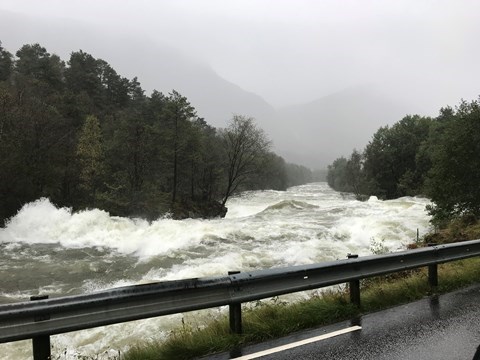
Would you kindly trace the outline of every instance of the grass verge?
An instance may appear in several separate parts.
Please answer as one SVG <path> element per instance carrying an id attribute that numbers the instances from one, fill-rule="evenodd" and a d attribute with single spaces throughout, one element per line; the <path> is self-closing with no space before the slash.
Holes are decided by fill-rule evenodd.
<path id="1" fill-rule="evenodd" d="M 363 280 L 361 284 L 361 310 L 348 302 L 348 295 L 345 289 L 324 292 L 319 295 L 313 295 L 307 300 L 294 303 L 286 303 L 277 298 L 244 306 L 243 313 L 243 335 L 233 335 L 229 333 L 228 320 L 226 316 L 214 319 L 204 327 L 200 328 L 182 323 L 182 327 L 170 333 L 167 339 L 161 342 L 147 342 L 136 345 L 123 355 L 122 360 L 150 360 L 191 359 L 206 355 L 230 350 L 239 346 L 280 337 L 301 330 L 345 320 L 366 313 L 417 300 L 434 293 L 440 294 L 452 291 L 478 282 L 480 278 L 480 257 L 439 265 L 439 286 L 433 289 L 428 286 L 427 270 L 423 268 L 376 278 Z"/>

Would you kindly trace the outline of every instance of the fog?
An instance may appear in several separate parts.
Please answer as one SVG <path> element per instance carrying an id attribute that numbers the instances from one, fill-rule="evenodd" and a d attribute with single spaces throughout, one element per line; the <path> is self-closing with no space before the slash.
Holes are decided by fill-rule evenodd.
<path id="1" fill-rule="evenodd" d="M 165 92 L 175 89 L 187 96 L 200 115 L 215 126 L 224 126 L 233 113 L 253 116 L 272 138 L 277 152 L 288 160 L 314 167 L 324 167 L 336 157 L 348 154 L 353 148 L 362 149 L 379 126 L 391 124 L 407 114 L 436 115 L 441 106 L 458 104 L 461 99 L 472 100 L 479 96 L 480 72 L 478 65 L 480 49 L 477 45 L 480 33 L 480 2 L 466 0 L 413 1 L 368 1 L 188 0 L 177 1 L 89 0 L 2 0 L 0 7 L 0 39 L 7 50 L 13 53 L 24 44 L 38 42 L 67 61 L 70 52 L 81 49 L 107 61 L 122 75 L 130 78 L 137 76 L 147 93 L 154 89 Z"/>

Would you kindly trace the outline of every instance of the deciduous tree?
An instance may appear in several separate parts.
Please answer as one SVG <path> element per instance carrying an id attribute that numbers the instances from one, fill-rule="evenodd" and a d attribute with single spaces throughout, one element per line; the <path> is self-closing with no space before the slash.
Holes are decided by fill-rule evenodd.
<path id="1" fill-rule="evenodd" d="M 259 170 L 259 164 L 258 160 L 268 152 L 271 144 L 263 130 L 256 126 L 253 118 L 240 115 L 235 115 L 227 128 L 220 131 L 220 134 L 225 153 L 225 160 L 226 184 L 222 204 L 224 206 L 228 199 L 247 178 L 252 173 Z"/>
<path id="2" fill-rule="evenodd" d="M 436 145 L 431 147 L 431 158 L 432 166 L 429 172 L 426 185 L 427 193 L 434 203 L 429 209 L 437 225 L 442 225 L 443 221 L 459 216 L 470 215 L 480 217 L 480 170 L 480 105 L 478 101 L 467 102 L 463 101 L 454 114 L 450 113 L 449 119 L 444 123 L 436 135 L 437 140 Z"/>

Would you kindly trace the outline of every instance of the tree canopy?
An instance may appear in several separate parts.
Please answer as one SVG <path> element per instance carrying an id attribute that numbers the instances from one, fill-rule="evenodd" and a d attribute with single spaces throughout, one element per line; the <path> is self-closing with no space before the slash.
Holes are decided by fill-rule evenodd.
<path id="1" fill-rule="evenodd" d="M 26 203 L 46 196 L 57 205 L 70 207 L 75 210 L 96 207 L 109 211 L 112 215 L 145 217 L 150 220 L 169 213 L 176 218 L 221 216 L 225 214 L 224 205 L 229 196 L 240 190 L 274 188 L 279 190 L 311 178 L 311 171 L 300 166 L 292 167 L 280 157 L 269 150 L 269 139 L 252 118 L 236 114 L 225 129 L 215 129 L 199 116 L 186 97 L 174 90 L 167 94 L 156 91 L 147 96 L 136 78 L 128 79 L 119 75 L 108 63 L 81 50 L 72 52 L 67 63 L 38 44 L 24 45 L 18 50 L 15 58 L 0 44 L 0 224 L 13 215 Z"/>
<path id="2" fill-rule="evenodd" d="M 235 115 L 227 128 L 220 131 L 226 161 L 225 166 L 227 182 L 222 201 L 223 206 L 227 200 L 247 178 L 251 174 L 257 172 L 260 167 L 261 161 L 265 160 L 265 156 L 270 146 L 270 142 L 263 131 L 255 126 L 254 119 L 243 116 Z"/>
<path id="3" fill-rule="evenodd" d="M 432 140 L 428 145 L 430 156 L 431 166 L 427 174 L 426 187 L 426 194 L 432 199 L 433 204 L 429 209 L 437 222 L 460 216 L 473 216 L 477 219 L 480 215 L 480 106 L 478 100 L 469 103 L 462 101 L 455 112 L 449 114 L 449 119 L 436 124 L 432 129 Z"/>
<path id="4" fill-rule="evenodd" d="M 448 107 L 442 108 L 436 118 L 422 117 L 418 115 L 407 116 L 390 127 L 386 126 L 378 129 L 362 153 L 354 151 L 349 159 L 342 157 L 335 160 L 329 167 L 328 182 L 331 187 L 340 191 L 354 192 L 358 195 L 374 195 L 386 199 L 404 196 L 425 195 L 432 199 L 432 205 L 428 207 L 433 223 L 441 226 L 450 219 L 461 216 L 480 217 L 480 191 L 477 185 L 480 181 L 480 120 L 480 107 L 478 101 L 467 102 L 463 101 L 454 109 Z"/>

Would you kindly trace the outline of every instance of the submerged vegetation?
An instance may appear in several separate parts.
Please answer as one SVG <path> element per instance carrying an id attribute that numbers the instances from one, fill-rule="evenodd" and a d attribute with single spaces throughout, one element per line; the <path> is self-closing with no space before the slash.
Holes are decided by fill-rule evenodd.
<path id="1" fill-rule="evenodd" d="M 176 218 L 224 216 L 226 199 L 236 191 L 248 189 L 274 189 L 278 190 L 312 181 L 312 172 L 305 167 L 286 163 L 284 159 L 272 152 L 267 136 L 249 116 L 235 115 L 224 129 L 216 129 L 198 114 L 187 98 L 174 90 L 167 95 L 154 90 L 148 97 L 136 78 L 130 79 L 121 76 L 106 62 L 80 50 L 72 53 L 67 63 L 38 44 L 24 45 L 13 55 L 3 48 L 0 43 L 0 206 L 0 225 L 27 203 L 46 196 L 58 206 L 71 207 L 75 210 L 97 207 L 119 216 L 135 216 L 153 219 L 168 212 Z"/>

